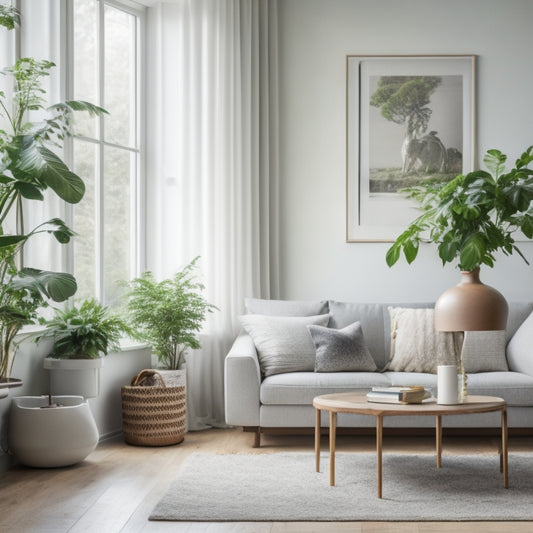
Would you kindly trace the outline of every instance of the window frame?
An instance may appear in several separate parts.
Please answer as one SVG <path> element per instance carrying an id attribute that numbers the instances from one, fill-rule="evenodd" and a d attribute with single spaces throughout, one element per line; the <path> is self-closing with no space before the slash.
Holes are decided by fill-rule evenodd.
<path id="1" fill-rule="evenodd" d="M 105 44 L 104 17 L 105 7 L 109 6 L 123 11 L 136 17 L 135 38 L 135 75 L 134 94 L 135 102 L 134 131 L 135 141 L 133 147 L 106 141 L 104 137 L 104 117 L 97 117 L 98 138 L 93 138 L 82 135 L 76 136 L 76 139 L 95 145 L 98 149 L 95 183 L 95 227 L 95 283 L 93 297 L 105 303 L 105 286 L 104 282 L 105 260 L 103 252 L 104 234 L 104 180 L 105 152 L 106 148 L 118 148 L 136 156 L 135 179 L 130 191 L 130 272 L 133 277 L 145 270 L 145 225 L 146 171 L 145 133 L 146 105 L 145 74 L 146 42 L 146 7 L 127 0 L 95 0 L 98 6 L 97 67 L 98 102 L 92 102 L 98 105 L 104 101 L 104 92 Z M 61 64 L 66 66 L 63 70 L 61 93 L 65 100 L 74 99 L 74 3 L 70 0 L 63 0 L 61 14 L 62 40 L 64 44 L 61 48 Z M 74 273 L 75 263 L 74 244 L 69 244 L 64 259 L 66 272 Z M 65 141 L 65 159 L 71 167 L 74 162 L 74 139 L 70 138 Z M 73 212 L 75 206 L 65 205 L 66 224 L 73 225 Z"/>

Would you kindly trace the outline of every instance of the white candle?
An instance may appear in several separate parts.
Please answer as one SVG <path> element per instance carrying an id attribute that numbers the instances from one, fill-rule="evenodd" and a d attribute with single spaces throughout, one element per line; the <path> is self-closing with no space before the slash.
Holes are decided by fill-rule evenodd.
<path id="1" fill-rule="evenodd" d="M 458 403 L 458 382 L 457 367 L 454 365 L 439 365 L 437 371 L 438 385 L 437 404 L 453 405 Z"/>

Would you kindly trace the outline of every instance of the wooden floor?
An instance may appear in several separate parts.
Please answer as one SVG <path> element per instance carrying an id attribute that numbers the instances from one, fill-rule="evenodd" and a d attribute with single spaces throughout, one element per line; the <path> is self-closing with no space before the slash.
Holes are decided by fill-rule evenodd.
<path id="1" fill-rule="evenodd" d="M 253 435 L 238 429 L 213 430 L 188 433 L 184 442 L 173 447 L 151 448 L 127 446 L 120 438 L 103 443 L 82 463 L 74 467 L 57 469 L 35 469 L 16 467 L 0 475 L 0 531 L 14 533 L 113 532 L 246 532 L 330 532 L 344 531 L 368 533 L 375 532 L 414 533 L 466 532 L 470 533 L 533 532 L 533 522 L 419 522 L 263 523 L 207 523 L 149 522 L 148 517 L 153 507 L 175 476 L 184 458 L 194 451 L 218 453 L 275 453 L 281 451 L 313 451 L 313 435 L 289 436 L 263 436 L 261 449 L 252 449 Z M 495 453 L 498 442 L 495 437 L 444 437 L 444 455 L 458 453 Z M 390 437 L 384 439 L 384 452 L 409 453 L 434 453 L 434 440 L 429 437 Z M 338 436 L 337 451 L 357 450 L 373 452 L 375 444 L 372 436 Z M 510 437 L 510 451 L 533 451 L 533 437 Z M 328 449 L 324 438 L 323 449 Z"/>

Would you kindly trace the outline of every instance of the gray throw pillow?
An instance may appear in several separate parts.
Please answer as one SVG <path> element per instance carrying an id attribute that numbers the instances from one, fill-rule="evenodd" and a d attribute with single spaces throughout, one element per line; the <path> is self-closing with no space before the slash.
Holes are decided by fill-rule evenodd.
<path id="1" fill-rule="evenodd" d="M 341 329 L 334 329 L 316 325 L 308 325 L 307 327 L 313 340 L 316 350 L 315 372 L 367 371 L 368 372 L 376 371 L 377 367 L 374 362 L 365 342 L 362 329 L 360 322 L 356 322 Z"/>
<path id="2" fill-rule="evenodd" d="M 506 347 L 505 336 L 505 331 L 466 331 L 464 334 L 464 340 L 461 355 L 465 371 L 469 373 L 499 371 L 509 371 L 505 351 Z"/>
<path id="3" fill-rule="evenodd" d="M 314 371 L 316 353 L 314 345 L 306 326 L 312 324 L 327 325 L 329 318 L 328 314 L 315 316 L 299 317 L 256 315 L 244 315 L 239 318 L 245 330 L 253 339 L 257 352 L 261 370 L 264 376 L 289 372 Z"/>

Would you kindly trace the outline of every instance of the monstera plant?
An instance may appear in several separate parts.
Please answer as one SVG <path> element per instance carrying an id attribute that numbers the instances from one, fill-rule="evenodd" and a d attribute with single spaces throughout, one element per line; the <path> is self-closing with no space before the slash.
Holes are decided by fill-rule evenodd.
<path id="1" fill-rule="evenodd" d="M 62 148 L 65 137 L 72 134 L 72 118 L 75 111 L 85 111 L 95 116 L 105 112 L 102 108 L 83 101 L 66 101 L 47 107 L 46 92 L 41 84 L 55 65 L 49 61 L 30 58 L 19 58 L 13 66 L 4 68 L 3 72 L 13 83 L 10 96 L 0 90 L 0 382 L 9 382 L 10 369 L 14 348 L 14 339 L 24 325 L 34 321 L 38 308 L 47 304 L 48 299 L 61 303 L 76 292 L 77 286 L 74 277 L 66 273 L 46 271 L 24 265 L 23 249 L 26 243 L 38 234 L 48 234 L 62 244 L 68 243 L 75 233 L 59 218 L 54 217 L 32 228 L 25 228 L 24 207 L 29 208 L 32 202 L 43 202 L 45 191 L 50 190 L 62 200 L 71 204 L 79 202 L 84 195 L 85 187 L 81 178 L 70 170 L 56 152 Z M 0 25 L 11 31 L 19 21 L 19 14 L 12 6 L 0 5 Z M 31 121 L 31 114 L 40 116 L 38 121 Z"/>
<path id="2" fill-rule="evenodd" d="M 408 263 L 412 263 L 417 256 L 420 242 L 436 243 L 439 256 L 443 264 L 456 262 L 462 271 L 474 271 L 482 265 L 493 267 L 496 259 L 495 252 L 501 252 L 506 255 L 517 253 L 528 263 L 515 241 L 515 232 L 520 231 L 529 239 L 533 238 L 533 169 L 528 168 L 533 159 L 533 146 L 529 146 L 516 161 L 512 169 L 506 170 L 507 156 L 498 150 L 489 150 L 483 160 L 488 171 L 480 170 L 457 176 L 449 182 L 441 183 L 428 182 L 402 191 L 419 203 L 422 212 L 396 240 L 387 252 L 386 259 L 388 265 L 392 266 L 399 260 L 402 250 Z"/>

